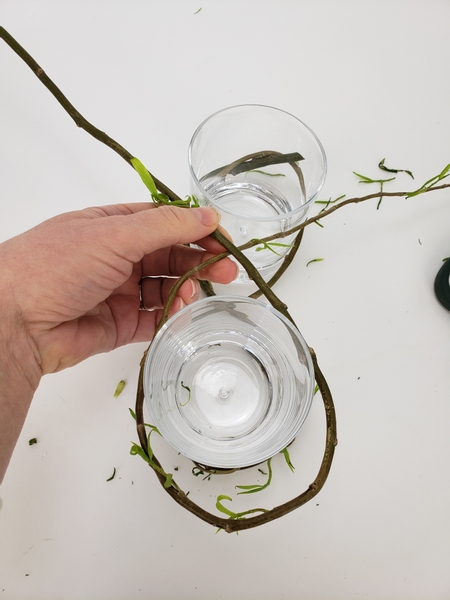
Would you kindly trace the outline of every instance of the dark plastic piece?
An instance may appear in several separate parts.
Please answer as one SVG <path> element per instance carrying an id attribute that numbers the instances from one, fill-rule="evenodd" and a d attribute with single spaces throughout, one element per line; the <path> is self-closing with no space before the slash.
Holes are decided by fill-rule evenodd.
<path id="1" fill-rule="evenodd" d="M 450 272 L 450 258 L 447 258 L 444 263 L 438 272 L 435 280 L 434 287 L 435 293 L 438 300 L 446 309 L 450 311 L 450 286 L 449 282 Z"/>

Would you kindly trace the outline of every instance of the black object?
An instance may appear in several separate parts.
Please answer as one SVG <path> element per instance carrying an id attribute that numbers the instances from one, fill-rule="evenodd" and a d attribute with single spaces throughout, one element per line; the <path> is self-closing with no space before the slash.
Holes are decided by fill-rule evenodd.
<path id="1" fill-rule="evenodd" d="M 434 288 L 436 296 L 439 302 L 448 310 L 450 310 L 450 285 L 449 281 L 450 275 L 450 256 L 444 263 L 438 272 L 435 279 Z"/>

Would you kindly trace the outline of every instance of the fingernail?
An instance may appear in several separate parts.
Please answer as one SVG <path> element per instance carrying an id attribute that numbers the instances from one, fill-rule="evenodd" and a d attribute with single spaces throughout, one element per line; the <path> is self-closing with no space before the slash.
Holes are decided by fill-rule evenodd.
<path id="1" fill-rule="evenodd" d="M 234 280 L 238 279 L 239 273 L 240 271 L 238 263 L 235 263 L 236 269 L 236 273 L 235 277 L 233 281 L 236 281 Z"/>
<path id="2" fill-rule="evenodd" d="M 217 224 L 220 220 L 220 215 L 214 208 L 210 207 L 201 207 L 199 208 L 191 209 L 192 213 L 198 218 L 203 225 L 209 227 Z"/>
<path id="3" fill-rule="evenodd" d="M 191 279 L 189 280 L 190 282 L 192 287 L 192 291 L 190 297 L 191 299 L 195 296 L 199 294 L 200 289 L 199 284 L 196 279 Z"/>

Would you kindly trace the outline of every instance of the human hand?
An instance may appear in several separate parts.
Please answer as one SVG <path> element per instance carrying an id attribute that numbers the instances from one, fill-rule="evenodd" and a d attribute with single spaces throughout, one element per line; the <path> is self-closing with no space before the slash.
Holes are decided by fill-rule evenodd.
<path id="1" fill-rule="evenodd" d="M 43 374 L 54 372 L 73 365 L 94 354 L 111 350 L 124 344 L 151 339 L 173 281 L 166 276 L 179 276 L 223 249 L 216 241 L 208 237 L 218 226 L 219 217 L 213 208 L 186 209 L 167 206 L 155 208 L 153 204 L 125 204 L 87 209 L 57 216 L 18 236 L 0 244 L 0 313 L 2 320 L 0 337 L 0 483 L 5 472 L 35 391 Z M 237 276 L 237 266 L 229 259 L 223 259 L 197 275 L 221 283 L 228 283 Z M 199 296 L 198 282 L 188 279 L 181 287 L 172 307 L 172 313 Z M 194 241 L 205 250 L 189 248 L 183 245 Z M 140 310 L 140 290 L 142 286 L 142 302 L 148 310 Z"/>
<path id="2" fill-rule="evenodd" d="M 151 204 L 142 203 L 91 208 L 58 216 L 0 245 L 2 272 L 0 294 L 8 297 L 9 310 L 17 315 L 42 374 L 55 372 L 75 364 L 94 354 L 111 350 L 122 345 L 151 339 L 160 317 L 161 309 L 174 282 L 166 276 L 178 276 L 224 249 L 208 235 L 218 226 L 219 216 L 212 208 L 186 209 L 167 206 L 156 208 Z M 199 277 L 227 284 L 236 277 L 238 267 L 229 259 L 224 259 L 199 273 Z M 199 297 L 199 283 L 190 279 L 183 284 L 172 307 L 172 313 Z M 182 244 L 194 242 L 206 250 L 190 249 Z M 140 310 L 140 284 L 142 278 L 142 302 L 147 310 Z"/>

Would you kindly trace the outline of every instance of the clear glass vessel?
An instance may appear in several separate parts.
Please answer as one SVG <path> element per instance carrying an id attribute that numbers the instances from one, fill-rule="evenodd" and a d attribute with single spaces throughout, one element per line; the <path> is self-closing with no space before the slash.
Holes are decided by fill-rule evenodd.
<path id="1" fill-rule="evenodd" d="M 153 341 L 147 354 L 144 372 L 144 393 L 152 424 L 156 425 L 163 436 L 177 451 L 200 464 L 223 469 L 239 468 L 256 464 L 266 460 L 286 447 L 297 435 L 308 414 L 312 402 L 314 385 L 314 371 L 308 347 L 299 332 L 282 314 L 263 302 L 239 296 L 216 296 L 195 302 L 175 314 L 163 327 Z"/>
<path id="2" fill-rule="evenodd" d="M 239 246 L 249 241 L 289 230 L 304 221 L 325 180 L 327 166 L 325 152 L 318 138 L 308 126 L 291 114 L 272 107 L 259 105 L 241 105 L 224 109 L 207 118 L 196 130 L 190 143 L 188 155 L 192 192 L 201 204 L 212 205 L 218 209 L 222 216 L 222 224 L 230 233 L 235 244 Z M 275 273 L 294 238 L 291 236 L 274 241 L 280 244 L 268 249 L 261 246 L 245 251 L 247 255 L 260 272 L 266 281 Z M 298 153 L 304 158 L 294 167 L 286 163 L 251 168 L 243 171 L 233 166 L 239 159 L 261 152 L 274 152 L 284 154 Z M 240 267 L 239 281 L 248 282 L 248 277 L 244 269 Z"/>

